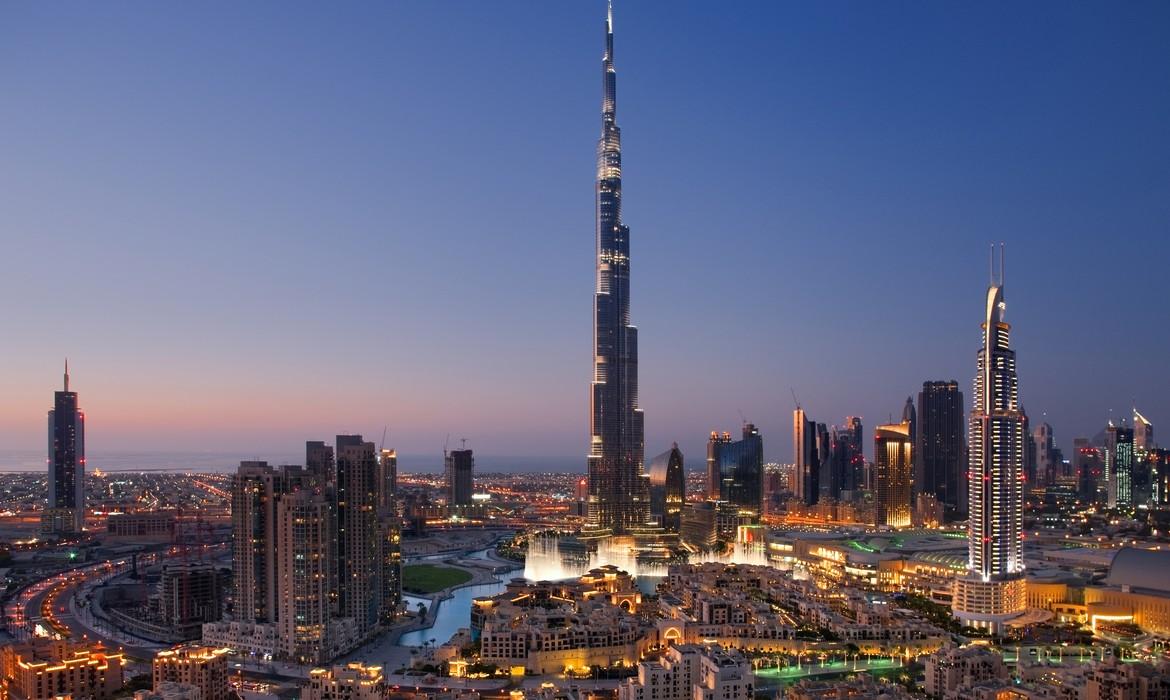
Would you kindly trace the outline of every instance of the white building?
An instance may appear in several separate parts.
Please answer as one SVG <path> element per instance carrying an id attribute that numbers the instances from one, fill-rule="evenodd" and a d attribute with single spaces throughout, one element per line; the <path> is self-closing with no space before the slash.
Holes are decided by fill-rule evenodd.
<path id="1" fill-rule="evenodd" d="M 717 647 L 713 650 L 697 645 L 679 645 L 668 648 L 660 660 L 638 663 L 638 677 L 628 679 L 618 687 L 618 700 L 752 700 L 754 687 L 750 663 L 740 653 L 722 651 Z"/>

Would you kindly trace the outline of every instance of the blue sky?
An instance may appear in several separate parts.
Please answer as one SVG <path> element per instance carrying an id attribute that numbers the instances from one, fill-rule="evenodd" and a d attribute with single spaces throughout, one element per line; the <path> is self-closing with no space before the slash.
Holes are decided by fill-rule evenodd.
<path id="1" fill-rule="evenodd" d="M 62 358 L 68 354 L 89 420 L 90 450 L 213 449 L 287 453 L 303 440 L 351 430 L 378 436 L 387 423 L 401 452 L 433 452 L 451 432 L 485 455 L 582 455 L 586 452 L 593 250 L 593 179 L 604 9 L 601 2 L 225 3 L 10 3 L 0 6 L 0 233 L 4 254 L 5 367 L 0 395 L 0 449 L 39 449 Z M 638 3 L 616 4 L 619 118 L 624 140 L 624 215 L 632 231 L 634 321 L 639 327 L 648 456 L 678 440 L 696 467 L 709 429 L 737 430 L 740 412 L 761 426 L 769 458 L 791 458 L 791 386 L 812 417 L 830 424 L 859 413 L 869 427 L 886 419 L 927 378 L 971 382 L 990 241 L 1008 242 L 1007 297 L 1024 404 L 1035 421 L 1045 414 L 1065 447 L 1137 404 L 1156 426 L 1170 430 L 1166 261 L 1170 248 L 1170 6 L 1164 3 Z"/>

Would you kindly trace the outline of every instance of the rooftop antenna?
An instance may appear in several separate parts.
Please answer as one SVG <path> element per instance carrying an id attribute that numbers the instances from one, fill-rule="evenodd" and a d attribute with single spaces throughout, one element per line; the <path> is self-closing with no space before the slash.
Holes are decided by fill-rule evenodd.
<path id="1" fill-rule="evenodd" d="M 992 242 L 989 247 L 989 286 L 994 286 L 995 281 L 994 262 L 994 256 L 995 246 Z"/>
<path id="2" fill-rule="evenodd" d="M 1004 286 L 1006 278 L 1005 271 L 1005 250 L 1006 244 L 1001 241 L 1000 248 L 1000 287 Z"/>
<path id="3" fill-rule="evenodd" d="M 746 418 L 743 413 L 741 409 L 737 409 L 738 414 L 741 419 L 741 423 L 745 425 L 747 424 Z"/>
<path id="4" fill-rule="evenodd" d="M 66 356 L 65 360 L 64 379 L 64 392 L 69 392 L 69 375 L 68 360 Z"/>
<path id="5" fill-rule="evenodd" d="M 796 408 L 798 411 L 801 407 L 794 390 L 791 386 L 790 391 Z"/>
<path id="6" fill-rule="evenodd" d="M 384 449 L 387 433 L 388 426 L 384 425 L 381 441 L 379 448 L 379 453 L 381 453 Z"/>
<path id="7" fill-rule="evenodd" d="M 445 439 L 443 451 L 444 457 L 446 457 L 448 453 L 448 447 L 450 436 L 448 432 Z"/>
<path id="8" fill-rule="evenodd" d="M 461 443 L 461 449 L 465 451 L 466 450 L 466 446 L 467 438 L 462 438 L 460 439 Z"/>

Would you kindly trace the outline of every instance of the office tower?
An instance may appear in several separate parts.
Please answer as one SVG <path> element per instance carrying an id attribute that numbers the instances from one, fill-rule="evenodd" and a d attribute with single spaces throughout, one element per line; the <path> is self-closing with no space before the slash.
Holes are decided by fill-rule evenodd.
<path id="1" fill-rule="evenodd" d="M 274 544 L 277 554 L 278 647 L 281 657 L 300 663 L 319 663 L 327 660 L 329 646 L 328 633 L 331 616 L 331 585 L 333 508 L 326 495 L 308 490 L 300 490 L 279 498 L 276 510 L 276 538 Z"/>
<path id="2" fill-rule="evenodd" d="M 305 468 L 316 477 L 320 484 L 327 484 L 333 480 L 335 467 L 333 447 L 321 441 L 306 441 L 306 455 Z"/>
<path id="3" fill-rule="evenodd" d="M 844 426 L 833 426 L 829 432 L 829 440 L 827 482 L 821 482 L 821 495 L 841 500 L 846 494 L 852 498 L 864 487 L 864 456 L 862 444 L 862 426 L 859 418 L 847 417 Z"/>
<path id="4" fill-rule="evenodd" d="M 713 468 L 718 481 L 718 493 L 711 499 L 727 502 L 758 514 L 762 506 L 763 494 L 763 467 L 762 438 L 756 426 L 745 422 L 742 429 L 742 438 L 738 441 L 721 440 L 717 442 L 709 442 L 709 469 Z"/>
<path id="5" fill-rule="evenodd" d="M 1133 443 L 1135 452 L 1150 450 L 1156 447 L 1153 436 L 1153 424 L 1134 407 L 1133 410 L 1133 424 L 1134 438 Z"/>
<path id="6" fill-rule="evenodd" d="M 1133 494 L 1134 470 L 1134 431 L 1130 428 L 1110 424 L 1106 430 L 1106 441 L 1105 452 L 1107 473 L 1109 474 L 1107 503 L 1109 507 L 1126 506 L 1134 505 Z"/>
<path id="7" fill-rule="evenodd" d="M 898 528 L 911 526 L 911 483 L 913 471 L 912 438 L 912 422 L 904 419 L 901 423 L 876 426 L 874 433 L 875 503 L 875 524 Z"/>
<path id="8" fill-rule="evenodd" d="M 1104 470 L 1103 461 L 1100 449 L 1092 445 L 1088 438 L 1075 438 L 1074 443 L 1072 470 L 1078 481 L 1078 497 L 1084 503 L 1094 503 L 1100 501 L 1100 493 L 1103 482 Z"/>
<path id="9" fill-rule="evenodd" d="M 916 441 L 917 419 L 915 405 L 912 396 L 908 396 L 904 405 L 902 414 L 901 421 L 909 425 L 909 435 L 912 447 Z"/>
<path id="10" fill-rule="evenodd" d="M 997 633 L 1002 631 L 1004 623 L 1022 612 L 1026 604 L 1022 539 L 1023 461 L 1027 437 L 1019 407 L 1015 353 L 1010 347 L 1010 326 L 1005 319 L 1002 248 L 999 284 L 992 283 L 987 290 L 982 348 L 978 352 L 973 405 L 969 428 L 968 471 L 969 480 L 968 571 L 956 578 L 953 612 L 963 624 Z"/>
<path id="11" fill-rule="evenodd" d="M 227 648 L 216 648 L 192 644 L 158 652 L 153 661 L 153 684 L 156 689 L 164 682 L 181 683 L 199 688 L 201 692 L 200 697 L 204 700 L 226 700 L 229 694 L 228 656 L 231 650 Z"/>
<path id="12" fill-rule="evenodd" d="M 42 530 L 54 534 L 70 534 L 83 532 L 85 508 L 84 480 L 85 476 L 84 413 L 78 408 L 78 394 L 69 390 L 69 372 L 67 360 L 65 364 L 63 391 L 54 392 L 54 408 L 48 412 L 48 495 L 46 509 L 42 517 Z"/>
<path id="13" fill-rule="evenodd" d="M 445 480 L 448 505 L 461 506 L 472 504 L 473 484 L 473 471 L 474 463 L 472 450 L 468 449 L 447 451 L 444 456 L 445 462 Z"/>
<path id="14" fill-rule="evenodd" d="M 931 494 L 942 504 L 946 521 L 960 520 L 966 516 L 966 499 L 967 483 L 962 479 L 963 435 L 963 398 L 957 381 L 925 381 L 918 395 L 916 437 L 914 453 L 914 492 Z"/>
<path id="15" fill-rule="evenodd" d="M 711 431 L 707 447 L 706 476 L 706 485 L 705 494 L 708 499 L 719 500 L 721 491 L 721 476 L 719 466 L 719 456 L 722 445 L 731 443 L 731 434 L 726 432 Z"/>
<path id="16" fill-rule="evenodd" d="M 1037 483 L 1035 442 L 1032 439 L 1030 421 L 1024 408 L 1021 404 L 1020 411 L 1020 415 L 1024 437 L 1023 480 L 1026 485 L 1033 486 Z"/>
<path id="17" fill-rule="evenodd" d="M 806 505 L 814 505 L 819 501 L 820 483 L 820 466 L 817 439 L 817 425 L 808 419 L 804 411 L 798 406 L 794 412 L 794 453 L 796 497 Z"/>
<path id="18" fill-rule="evenodd" d="M 378 459 L 373 442 L 364 442 L 360 435 L 338 435 L 336 439 L 336 478 L 334 495 L 337 524 L 337 596 L 339 617 L 353 619 L 359 637 L 365 637 L 373 630 L 381 615 L 383 576 L 383 546 L 377 510 L 380 491 Z"/>
<path id="19" fill-rule="evenodd" d="M 672 443 L 672 448 L 651 459 L 649 471 L 649 493 L 651 514 L 667 531 L 678 532 L 682 506 L 685 501 L 685 477 L 683 456 L 676 443 Z"/>
<path id="20" fill-rule="evenodd" d="M 629 228 L 622 222 L 621 207 L 622 192 L 620 130 L 616 122 L 616 79 L 611 9 L 605 25 L 605 49 L 602 68 L 603 77 L 602 132 L 598 147 L 596 194 L 596 287 L 594 303 L 594 375 L 591 387 L 591 442 L 588 460 L 589 494 L 589 521 L 591 528 L 621 534 L 644 523 L 648 515 L 646 495 L 641 493 L 644 444 L 643 433 L 644 415 L 638 407 L 637 330 L 630 322 L 630 251 Z"/>
<path id="21" fill-rule="evenodd" d="M 1052 428 L 1047 422 L 1043 422 L 1032 431 L 1031 439 L 1035 456 L 1035 472 L 1038 483 L 1046 485 L 1054 483 L 1060 471 L 1060 462 Z"/>
<path id="22" fill-rule="evenodd" d="M 1147 451 L 1151 472 L 1152 490 L 1151 499 L 1152 503 L 1158 506 L 1170 506 L 1170 449 L 1151 448 Z"/>

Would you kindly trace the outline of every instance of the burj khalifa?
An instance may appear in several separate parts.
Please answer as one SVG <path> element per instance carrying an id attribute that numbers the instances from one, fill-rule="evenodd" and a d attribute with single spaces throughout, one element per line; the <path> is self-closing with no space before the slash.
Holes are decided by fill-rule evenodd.
<path id="1" fill-rule="evenodd" d="M 648 501 L 642 472 L 644 455 L 643 414 L 638 407 L 637 330 L 630 322 L 630 252 L 629 229 L 622 221 L 621 140 L 616 118 L 616 73 L 614 61 L 613 13 L 610 5 L 605 26 L 605 51 L 602 63 L 603 86 L 602 131 L 598 146 L 596 196 L 596 286 L 594 304 L 594 374 L 591 386 L 591 442 L 588 460 L 588 521 L 591 529 L 621 535 L 646 522 L 648 514 Z"/>

